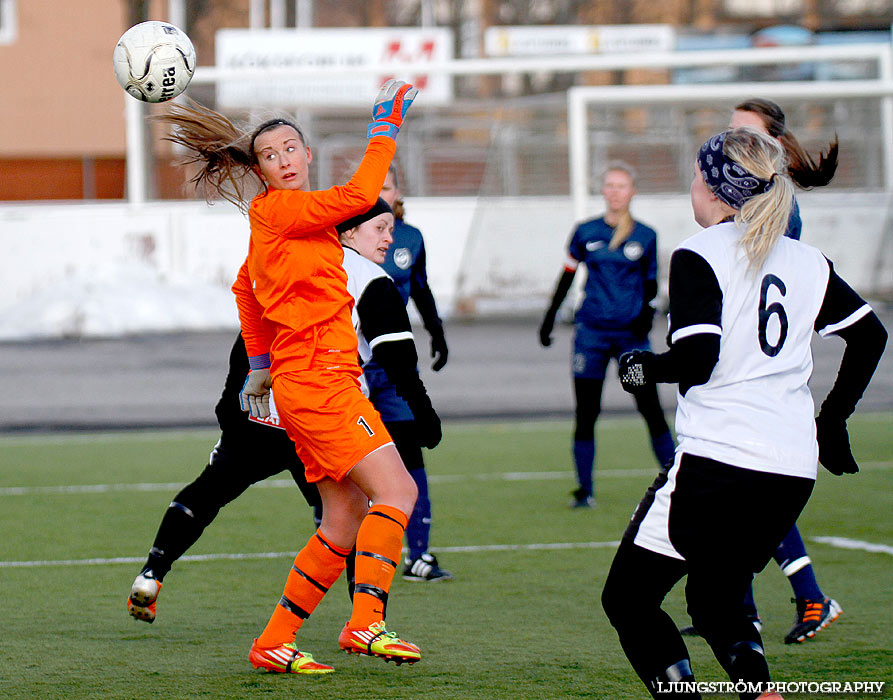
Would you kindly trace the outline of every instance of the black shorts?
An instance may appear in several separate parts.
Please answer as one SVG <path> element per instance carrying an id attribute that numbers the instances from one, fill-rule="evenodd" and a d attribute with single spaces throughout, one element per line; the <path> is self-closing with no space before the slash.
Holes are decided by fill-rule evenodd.
<path id="1" fill-rule="evenodd" d="M 783 538 L 790 530 L 808 500 L 814 485 L 811 479 L 745 469 L 700 456 L 679 453 L 673 465 L 659 475 L 640 503 L 623 538 L 657 553 L 694 563 L 730 552 L 754 572 L 762 571 Z"/>

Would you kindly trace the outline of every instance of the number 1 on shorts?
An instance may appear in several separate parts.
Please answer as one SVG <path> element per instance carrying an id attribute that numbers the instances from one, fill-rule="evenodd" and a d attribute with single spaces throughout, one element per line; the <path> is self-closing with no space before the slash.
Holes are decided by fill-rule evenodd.
<path id="1" fill-rule="evenodd" d="M 360 416 L 357 421 L 357 424 L 361 426 L 367 433 L 370 437 L 374 436 L 374 432 L 366 421 L 363 416 Z"/>

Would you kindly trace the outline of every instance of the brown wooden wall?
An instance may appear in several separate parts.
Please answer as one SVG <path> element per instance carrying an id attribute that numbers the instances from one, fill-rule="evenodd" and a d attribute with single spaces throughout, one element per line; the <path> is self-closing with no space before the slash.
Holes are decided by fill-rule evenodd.
<path id="1" fill-rule="evenodd" d="M 44 158 L 10 158 L 0 159 L 0 201 L 44 200 L 49 199 L 119 199 L 124 197 L 125 187 L 125 158 L 62 158 L 58 159 Z"/>

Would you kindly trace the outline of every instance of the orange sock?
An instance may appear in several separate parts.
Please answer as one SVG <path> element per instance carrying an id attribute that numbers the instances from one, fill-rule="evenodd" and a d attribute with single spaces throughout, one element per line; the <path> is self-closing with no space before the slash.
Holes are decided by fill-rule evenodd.
<path id="1" fill-rule="evenodd" d="M 294 641 L 295 635 L 305 619 L 311 614 L 326 592 L 337 579 L 345 568 L 347 555 L 351 553 L 326 541 L 317 530 L 297 556 L 287 579 L 283 594 L 263 632 L 258 638 L 257 643 L 260 647 L 269 648 Z"/>
<path id="2" fill-rule="evenodd" d="M 401 558 L 403 536 L 409 517 L 399 509 L 386 505 L 373 505 L 362 522 L 357 535 L 355 574 L 355 585 L 352 615 L 348 625 L 352 628 L 364 628 L 383 619 L 389 589 L 398 564 Z"/>

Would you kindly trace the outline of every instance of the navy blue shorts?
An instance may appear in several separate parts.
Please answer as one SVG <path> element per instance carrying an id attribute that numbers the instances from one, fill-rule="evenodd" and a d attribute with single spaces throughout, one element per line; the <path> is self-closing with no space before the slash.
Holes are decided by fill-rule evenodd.
<path id="1" fill-rule="evenodd" d="M 373 363 L 368 363 L 364 368 L 364 374 L 370 392 L 369 398 L 373 405 L 380 414 L 384 422 L 413 421 L 414 417 L 406 401 L 397 394 L 395 386 L 388 379 L 386 373 L 381 367 Z"/>
<path id="2" fill-rule="evenodd" d="M 612 358 L 616 359 L 625 352 L 633 350 L 651 350 L 648 339 L 639 338 L 628 330 L 608 330 L 597 328 L 578 322 L 575 326 L 574 348 L 572 360 L 572 370 L 575 378 L 592 379 L 605 379 L 607 366 Z"/>

